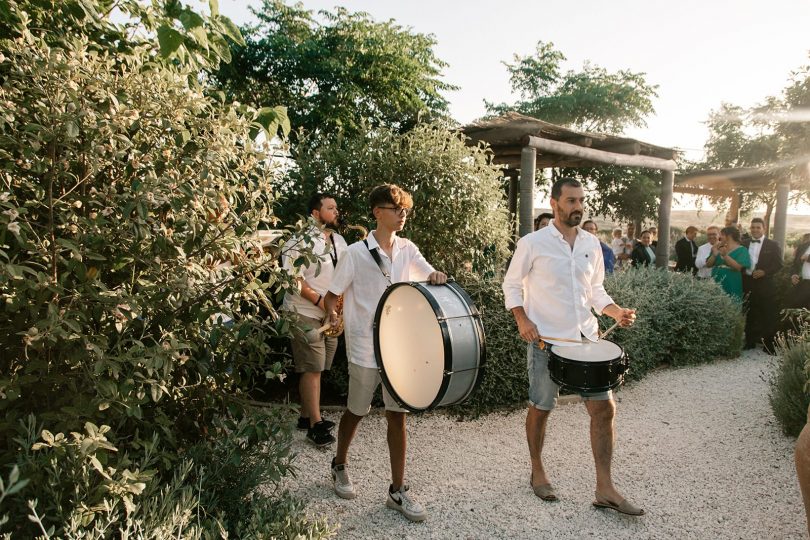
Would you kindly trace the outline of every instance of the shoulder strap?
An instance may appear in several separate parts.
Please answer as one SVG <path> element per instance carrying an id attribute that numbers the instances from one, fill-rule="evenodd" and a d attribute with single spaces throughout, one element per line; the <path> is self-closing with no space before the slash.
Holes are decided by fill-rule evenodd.
<path id="1" fill-rule="evenodd" d="M 390 275 L 385 269 L 384 265 L 380 256 L 376 248 L 374 249 L 370 248 L 368 241 L 364 238 L 363 243 L 365 244 L 371 255 L 377 264 L 384 277 L 390 282 Z"/>

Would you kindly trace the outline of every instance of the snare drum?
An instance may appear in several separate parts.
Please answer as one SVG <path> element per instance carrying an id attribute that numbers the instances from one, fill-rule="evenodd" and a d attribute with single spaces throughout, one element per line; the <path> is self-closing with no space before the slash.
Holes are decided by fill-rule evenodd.
<path id="1" fill-rule="evenodd" d="M 462 403 L 480 384 L 483 377 L 485 359 L 485 336 L 480 314 L 466 292 L 457 283 L 449 282 L 443 286 L 411 282 L 393 284 L 383 294 L 376 311 L 373 334 L 375 354 L 382 382 L 390 394 L 403 409 L 415 412 Z"/>
<path id="2" fill-rule="evenodd" d="M 548 366 L 551 379 L 562 388 L 582 393 L 594 393 L 603 392 L 614 388 L 623 383 L 624 377 L 629 365 L 627 358 L 622 347 L 611 341 L 604 339 L 596 342 L 584 341 L 579 345 L 567 346 L 551 345 L 548 350 L 549 361 Z"/>

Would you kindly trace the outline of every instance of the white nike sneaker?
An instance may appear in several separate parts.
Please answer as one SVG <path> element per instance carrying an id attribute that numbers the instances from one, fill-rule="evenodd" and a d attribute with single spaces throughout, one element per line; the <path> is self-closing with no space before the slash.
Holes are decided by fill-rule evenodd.
<path id="1" fill-rule="evenodd" d="M 423 521 L 427 516 L 426 510 L 416 501 L 412 497 L 408 492 L 410 487 L 403 485 L 398 491 L 391 492 L 391 487 L 389 487 L 386 506 L 398 511 L 411 521 L 418 522 Z"/>
<path id="2" fill-rule="evenodd" d="M 333 457 L 331 464 L 331 473 L 333 480 L 335 493 L 340 497 L 346 499 L 353 499 L 357 496 L 355 490 L 350 478 L 345 464 L 335 465 L 335 460 Z"/>

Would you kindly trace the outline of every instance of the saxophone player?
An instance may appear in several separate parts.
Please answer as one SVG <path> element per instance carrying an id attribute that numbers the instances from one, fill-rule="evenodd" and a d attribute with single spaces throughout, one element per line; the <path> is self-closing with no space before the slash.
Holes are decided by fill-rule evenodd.
<path id="1" fill-rule="evenodd" d="M 340 258 L 345 252 L 347 244 L 343 237 L 334 231 L 337 226 L 339 212 L 335 198 L 328 194 L 316 193 L 309 199 L 308 212 L 317 224 L 308 231 L 308 239 L 300 236 L 293 236 L 285 246 L 282 257 L 283 268 L 291 272 L 297 272 L 300 286 L 298 291 L 288 292 L 283 300 L 283 309 L 294 312 L 305 329 L 317 329 L 325 317 L 324 298 L 331 283 L 333 274 Z M 301 403 L 301 412 L 297 426 L 299 430 L 306 430 L 306 437 L 317 446 L 326 446 L 336 441 L 331 431 L 336 424 L 321 417 L 320 406 L 321 373 L 330 369 L 337 347 L 337 338 L 321 334 L 313 342 L 297 332 L 292 339 L 292 350 L 295 371 L 299 374 L 299 391 Z M 294 263 L 303 247 L 308 247 L 320 259 L 320 263 L 307 264 L 295 270 Z"/>

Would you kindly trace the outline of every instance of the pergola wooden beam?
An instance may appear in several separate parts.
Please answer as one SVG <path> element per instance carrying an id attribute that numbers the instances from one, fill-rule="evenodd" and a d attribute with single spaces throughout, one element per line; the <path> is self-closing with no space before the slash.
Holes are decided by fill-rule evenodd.
<path id="1" fill-rule="evenodd" d="M 649 168 L 667 171 L 674 171 L 677 167 L 676 161 L 649 156 L 624 154 L 582 147 L 568 143 L 526 135 L 522 141 L 524 147 L 530 147 L 540 151 L 560 155 L 574 157 L 584 160 L 620 166 Z"/>

